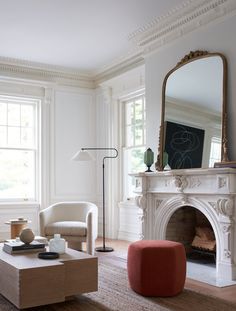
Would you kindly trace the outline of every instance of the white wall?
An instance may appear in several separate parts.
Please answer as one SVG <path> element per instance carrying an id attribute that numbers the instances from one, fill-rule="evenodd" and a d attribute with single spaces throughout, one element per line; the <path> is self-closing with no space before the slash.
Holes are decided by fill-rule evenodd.
<path id="1" fill-rule="evenodd" d="M 97 199 L 96 166 L 96 162 L 76 162 L 71 160 L 72 156 L 82 147 L 91 147 L 96 146 L 96 110 L 94 93 L 94 89 L 85 89 L 77 87 L 65 87 L 40 83 L 34 85 L 27 81 L 21 82 L 4 82 L 0 81 L 0 90 L 1 94 L 21 96 L 27 96 L 39 98 L 42 102 L 41 109 L 42 140 L 41 149 L 42 155 L 41 180 L 41 192 L 39 202 L 31 203 L 23 202 L 8 204 L 0 203 L 0 240 L 6 238 L 10 238 L 10 226 L 5 224 L 7 220 L 24 216 L 31 221 L 29 225 L 37 235 L 38 233 L 38 212 L 52 203 L 59 201 L 87 200 L 96 203 Z"/>
<path id="2" fill-rule="evenodd" d="M 138 207 L 128 202 L 119 203 L 123 199 L 122 192 L 122 184 L 123 180 L 122 171 L 122 137 L 121 102 L 132 96 L 137 95 L 144 90 L 144 83 L 145 79 L 144 72 L 144 65 L 114 78 L 103 83 L 102 88 L 97 90 L 97 98 L 96 102 L 97 108 L 97 142 L 98 146 L 104 144 L 108 147 L 114 147 L 118 149 L 119 154 L 117 159 L 107 159 L 107 169 L 108 175 L 106 179 L 107 186 L 106 191 L 107 200 L 106 201 L 106 231 L 107 237 L 131 240 L 136 240 L 139 234 L 138 217 Z M 97 180 L 98 188 L 101 184 L 101 175 L 98 171 Z M 100 223 L 102 222 L 100 212 Z"/>
<path id="3" fill-rule="evenodd" d="M 95 124 L 96 113 L 94 99 L 94 91 L 76 88 L 55 88 L 54 99 L 51 109 L 51 138 L 50 149 L 51 153 L 50 160 L 50 176 L 51 182 L 50 203 L 58 201 L 69 200 L 81 200 L 96 201 L 96 170 L 95 162 L 76 162 L 71 160 L 72 156 L 83 147 L 96 147 Z"/>
<path id="4" fill-rule="evenodd" d="M 235 40 L 236 18 L 235 16 L 219 23 L 215 23 L 207 27 L 203 27 L 179 39 L 174 41 L 153 54 L 146 57 L 145 63 L 147 114 L 147 146 L 150 146 L 153 150 L 157 150 L 159 135 L 159 129 L 161 117 L 162 85 L 165 75 L 187 54 L 191 51 L 198 50 L 206 50 L 209 52 L 220 52 L 226 56 L 228 63 L 228 122 L 229 152 L 230 160 L 236 160 L 236 146 L 234 143 L 234 134 L 236 131 L 236 104 L 236 89 L 234 86 L 236 78 L 236 45 Z"/>

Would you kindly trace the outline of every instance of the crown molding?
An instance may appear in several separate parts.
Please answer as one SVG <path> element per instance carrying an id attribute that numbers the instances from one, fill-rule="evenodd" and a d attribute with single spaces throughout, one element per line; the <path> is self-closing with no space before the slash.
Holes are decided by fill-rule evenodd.
<path id="1" fill-rule="evenodd" d="M 236 0 L 187 0 L 180 5 L 174 8 L 164 15 L 159 17 L 130 34 L 128 38 L 135 46 L 131 52 L 116 60 L 108 66 L 100 70 L 94 75 L 95 85 L 98 85 L 103 82 L 132 68 L 143 65 L 145 56 L 156 51 L 169 43 L 207 24 L 215 22 L 236 14 Z"/>
<path id="2" fill-rule="evenodd" d="M 144 25 L 128 35 L 128 40 L 133 41 L 137 43 L 140 39 L 138 38 L 141 36 L 145 33 L 153 31 L 154 29 L 162 23 L 168 22 L 166 21 L 173 16 L 175 16 L 178 14 L 182 13 L 185 8 L 190 6 L 191 4 L 195 2 L 195 3 L 199 1 L 200 0 L 188 0 L 177 6 L 173 8 L 164 15 L 159 16 L 150 22 Z"/>
<path id="3" fill-rule="evenodd" d="M 36 81 L 42 81 L 42 83 L 50 83 L 62 85 L 89 88 L 94 88 L 103 82 L 134 68 L 144 64 L 144 60 L 145 56 L 156 51 L 171 42 L 205 25 L 222 20 L 236 14 L 236 0 L 186 0 L 180 5 L 174 8 L 164 15 L 159 17 L 130 34 L 128 38 L 133 44 L 133 48 L 124 55 L 116 59 L 107 66 L 93 72 L 84 72 L 74 69 L 28 61 L 4 57 L 0 57 L 0 76 L 18 79 Z"/>
<path id="4" fill-rule="evenodd" d="M 61 85 L 89 88 L 94 88 L 94 81 L 91 75 L 79 72 L 79 71 L 72 69 L 59 66 L 50 65 L 34 62 L 29 61 L 10 58 L 0 57 L 0 76 L 13 78 L 18 79 L 36 81 L 41 81 L 42 83 L 63 84 Z"/>
<path id="5" fill-rule="evenodd" d="M 205 25 L 236 14 L 236 0 L 190 0 L 183 3 L 183 4 L 170 11 L 164 16 L 159 17 L 146 25 L 140 28 L 130 35 L 128 39 L 141 48 L 144 56 L 157 50 L 163 46 Z"/>
<path id="6" fill-rule="evenodd" d="M 127 71 L 140 66 L 144 64 L 144 59 L 141 48 L 136 48 L 136 49 L 117 59 L 111 64 L 108 66 L 104 67 L 100 70 L 96 72 L 94 76 L 95 86 L 99 85 L 103 82 L 121 74 Z"/>

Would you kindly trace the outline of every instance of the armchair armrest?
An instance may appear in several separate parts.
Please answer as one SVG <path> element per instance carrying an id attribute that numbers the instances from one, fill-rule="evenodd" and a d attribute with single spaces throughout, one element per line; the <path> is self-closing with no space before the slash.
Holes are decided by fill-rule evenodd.
<path id="1" fill-rule="evenodd" d="M 87 253 L 94 255 L 95 244 L 95 240 L 97 237 L 97 220 L 98 222 L 97 215 L 97 207 L 92 207 L 89 211 L 86 216 L 87 234 Z"/>
<path id="2" fill-rule="evenodd" d="M 93 213 L 91 212 L 89 212 L 86 217 L 87 231 L 87 243 L 86 241 L 87 247 L 87 253 L 93 255 L 94 251 L 95 241 L 94 236 L 93 219 Z"/>
<path id="3" fill-rule="evenodd" d="M 40 235 L 45 236 L 44 230 L 47 224 L 53 222 L 54 217 L 53 216 L 53 209 L 50 207 L 49 207 L 45 209 L 40 211 L 39 213 L 40 229 Z"/>

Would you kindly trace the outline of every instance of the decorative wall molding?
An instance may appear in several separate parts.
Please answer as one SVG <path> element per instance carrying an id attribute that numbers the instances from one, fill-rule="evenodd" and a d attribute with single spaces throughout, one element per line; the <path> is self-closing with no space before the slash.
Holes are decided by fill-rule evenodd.
<path id="1" fill-rule="evenodd" d="M 42 84 L 48 83 L 55 84 L 88 88 L 94 88 L 94 82 L 91 76 L 87 74 L 82 73 L 79 71 L 72 69 L 66 68 L 59 66 L 48 65 L 35 62 L 28 61 L 9 58 L 4 57 L 0 56 L 0 76 L 9 77 L 17 79 L 37 81 L 41 81 Z"/>
<path id="2" fill-rule="evenodd" d="M 203 26 L 223 19 L 236 14 L 236 0 L 187 0 L 180 5 L 172 9 L 166 14 L 158 17 L 152 21 L 130 34 L 127 39 L 133 43 L 133 47 L 129 50 L 127 50 L 125 54 L 114 60 L 106 66 L 92 72 L 83 72 L 80 70 L 67 68 L 60 66 L 50 65 L 24 60 L 13 59 L 13 58 L 0 57 L 0 75 L 5 76 L 35 80 L 71 86 L 76 86 L 88 88 L 94 88 L 103 82 L 113 77 L 121 74 L 129 70 L 144 64 L 144 57 L 150 53 L 154 52 L 163 46 Z"/>
<path id="3" fill-rule="evenodd" d="M 96 71 L 94 76 L 95 86 L 99 85 L 103 82 L 130 70 L 140 66 L 144 64 L 143 49 L 139 46 L 136 50 L 131 53 L 127 52 L 126 54 L 119 58 L 114 60 L 113 62 L 97 71 Z"/>
<path id="4" fill-rule="evenodd" d="M 129 39 L 140 47 L 143 47 L 143 53 L 147 54 L 152 52 L 172 41 L 173 41 L 203 26 L 227 16 L 236 14 L 236 2 L 233 0 L 187 0 L 179 6 L 170 11 L 164 16 L 159 17 L 151 22 L 135 31 L 134 33 L 130 34 Z"/>
<path id="5" fill-rule="evenodd" d="M 151 22 L 138 29 L 129 35 L 128 38 L 134 45 L 133 49 L 125 54 L 125 55 L 115 60 L 107 66 L 99 70 L 94 77 L 95 83 L 96 85 L 112 77 L 144 63 L 144 57 L 149 54 L 154 52 L 169 43 L 201 27 L 230 16 L 236 14 L 236 4 L 235 0 L 188 0 L 171 10 L 166 14 L 155 19 Z"/>

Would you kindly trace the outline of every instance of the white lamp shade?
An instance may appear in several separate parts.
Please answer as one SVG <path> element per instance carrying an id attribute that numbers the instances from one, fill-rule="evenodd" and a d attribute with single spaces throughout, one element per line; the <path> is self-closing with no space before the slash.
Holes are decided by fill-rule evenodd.
<path id="1" fill-rule="evenodd" d="M 79 150 L 72 158 L 72 160 L 77 161 L 93 161 L 94 159 L 90 153 L 84 150 Z"/>

